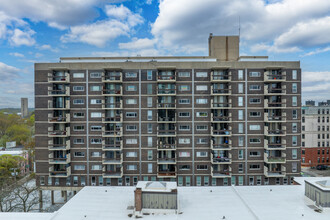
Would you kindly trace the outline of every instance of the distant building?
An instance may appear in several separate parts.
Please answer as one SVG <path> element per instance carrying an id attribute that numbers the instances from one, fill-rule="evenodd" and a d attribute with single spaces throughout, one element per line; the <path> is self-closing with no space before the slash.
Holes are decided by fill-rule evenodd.
<path id="1" fill-rule="evenodd" d="M 28 115 L 28 98 L 21 98 L 21 116 L 22 118 L 26 118 Z"/>
<path id="2" fill-rule="evenodd" d="M 309 100 L 305 102 L 305 105 L 308 106 L 315 106 L 315 101 L 313 100 Z"/>
<path id="3" fill-rule="evenodd" d="M 10 148 L 10 150 L 0 150 L 0 156 L 4 155 L 19 156 L 23 157 L 25 159 L 20 165 L 20 169 L 21 167 L 19 174 L 20 175 L 24 176 L 29 170 L 29 164 L 28 166 L 29 157 L 28 152 L 24 150 L 20 147 Z"/>
<path id="4" fill-rule="evenodd" d="M 330 108 L 329 104 L 324 106 L 302 106 L 302 146 L 301 165 L 314 167 L 320 164 L 325 164 L 330 165 L 329 159 L 330 157 L 329 151 L 330 149 L 330 124 L 329 120 L 330 114 Z"/>

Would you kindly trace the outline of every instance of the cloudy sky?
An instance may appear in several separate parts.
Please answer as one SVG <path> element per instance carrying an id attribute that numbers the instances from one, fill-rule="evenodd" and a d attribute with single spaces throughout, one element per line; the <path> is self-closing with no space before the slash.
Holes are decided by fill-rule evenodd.
<path id="1" fill-rule="evenodd" d="M 241 22 L 241 55 L 268 55 L 270 60 L 286 60 L 295 61 L 300 60 L 303 73 L 303 100 L 314 99 L 318 101 L 330 99 L 330 0 L 125 0 L 1 0 L 0 9 L 0 108 L 7 107 L 20 107 L 20 97 L 28 97 L 30 107 L 34 107 L 33 68 L 35 62 L 57 62 L 59 57 L 78 56 L 179 55 L 208 55 L 207 40 L 210 32 L 216 35 L 238 35 L 239 17 Z"/>

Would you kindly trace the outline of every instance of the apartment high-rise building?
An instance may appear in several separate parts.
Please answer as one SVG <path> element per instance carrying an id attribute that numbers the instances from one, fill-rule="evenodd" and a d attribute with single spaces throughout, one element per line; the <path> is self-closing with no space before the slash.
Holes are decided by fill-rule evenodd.
<path id="1" fill-rule="evenodd" d="M 26 118 L 28 115 L 28 98 L 21 98 L 21 116 L 22 118 Z"/>
<path id="2" fill-rule="evenodd" d="M 329 120 L 330 116 L 330 105 L 323 105 L 321 106 L 302 106 L 302 149 L 301 162 L 302 166 L 314 167 L 318 165 L 330 165 L 329 159 L 330 155 L 329 153 L 330 147 L 330 136 L 330 124 Z"/>
<path id="3" fill-rule="evenodd" d="M 62 58 L 60 63 L 35 63 L 36 160 L 38 184 L 49 189 L 63 189 L 67 186 L 78 187 L 89 185 L 135 185 L 138 180 L 149 181 L 159 180 L 168 181 L 177 181 L 179 186 L 201 186 L 285 184 L 289 184 L 292 177 L 300 175 L 301 117 L 301 71 L 299 62 L 268 61 L 263 57 L 239 57 L 239 36 L 209 36 L 209 56 L 191 57 L 116 57 Z"/>

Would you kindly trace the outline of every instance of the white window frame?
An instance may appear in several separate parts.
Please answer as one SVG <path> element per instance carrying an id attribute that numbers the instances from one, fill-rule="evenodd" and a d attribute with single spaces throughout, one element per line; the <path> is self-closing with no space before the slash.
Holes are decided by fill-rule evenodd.
<path id="1" fill-rule="evenodd" d="M 73 86 L 73 91 L 84 91 L 84 86 Z"/>
<path id="2" fill-rule="evenodd" d="M 83 73 L 73 73 L 73 78 L 84 78 L 85 76 L 85 74 Z"/>
<path id="3" fill-rule="evenodd" d="M 196 72 L 196 77 L 207 77 L 208 73 L 206 72 Z"/>
<path id="4" fill-rule="evenodd" d="M 91 112 L 91 118 L 101 118 L 102 117 L 102 113 L 100 112 Z"/>
<path id="5" fill-rule="evenodd" d="M 126 72 L 125 75 L 126 78 L 137 78 L 137 73 L 135 72 Z"/>

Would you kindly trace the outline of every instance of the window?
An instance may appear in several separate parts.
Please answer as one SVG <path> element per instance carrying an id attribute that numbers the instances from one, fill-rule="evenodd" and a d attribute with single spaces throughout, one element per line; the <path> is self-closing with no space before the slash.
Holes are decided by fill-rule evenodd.
<path id="1" fill-rule="evenodd" d="M 91 112 L 91 118 L 99 118 L 103 115 L 102 114 L 101 112 Z"/>
<path id="2" fill-rule="evenodd" d="M 298 119 L 298 111 L 296 110 L 292 110 L 292 118 L 294 119 Z"/>
<path id="3" fill-rule="evenodd" d="M 102 130 L 102 126 L 96 125 L 94 125 L 90 127 L 91 129 L 91 131 L 101 131 Z"/>
<path id="4" fill-rule="evenodd" d="M 147 84 L 147 94 L 152 94 L 153 93 L 153 89 L 152 84 Z"/>
<path id="5" fill-rule="evenodd" d="M 137 112 L 126 112 L 126 117 L 129 118 L 136 118 L 137 116 Z"/>
<path id="6" fill-rule="evenodd" d="M 179 152 L 179 157 L 190 157 L 190 152 Z"/>
<path id="7" fill-rule="evenodd" d="M 217 182 L 217 179 L 216 178 L 212 178 L 212 186 L 216 186 Z"/>
<path id="8" fill-rule="evenodd" d="M 242 186 L 243 184 L 243 176 L 239 176 L 238 179 L 239 185 Z"/>
<path id="9" fill-rule="evenodd" d="M 147 80 L 152 80 L 153 73 L 152 70 L 147 70 Z"/>
<path id="10" fill-rule="evenodd" d="M 249 72 L 249 76 L 252 77 L 260 77 L 261 75 L 261 73 L 259 72 Z"/>
<path id="11" fill-rule="evenodd" d="M 190 112 L 179 112 L 179 117 L 190 117 Z"/>
<path id="12" fill-rule="evenodd" d="M 74 165 L 74 170 L 85 170 L 85 165 Z"/>
<path id="13" fill-rule="evenodd" d="M 90 104 L 101 104 L 102 102 L 102 100 L 100 99 L 91 99 L 90 102 Z"/>
<path id="14" fill-rule="evenodd" d="M 201 186 L 201 176 L 196 176 L 196 184 L 197 186 Z"/>
<path id="15" fill-rule="evenodd" d="M 204 151 L 200 152 L 196 152 L 196 156 L 199 157 L 207 157 L 208 156 L 208 152 Z"/>
<path id="16" fill-rule="evenodd" d="M 152 110 L 148 110 L 147 113 L 147 118 L 148 120 L 152 120 Z"/>
<path id="17" fill-rule="evenodd" d="M 261 155 L 262 154 L 258 151 L 250 151 L 249 154 L 250 157 L 260 157 Z"/>
<path id="18" fill-rule="evenodd" d="M 297 133 L 297 123 L 292 123 L 292 131 L 293 133 Z"/>
<path id="19" fill-rule="evenodd" d="M 258 164 L 250 164 L 250 165 L 249 169 L 252 170 L 260 170 L 260 165 Z"/>
<path id="20" fill-rule="evenodd" d="M 40 176 L 40 185 L 45 185 L 45 177 L 44 176 Z"/>
<path id="21" fill-rule="evenodd" d="M 207 117 L 208 116 L 208 112 L 196 112 L 196 117 Z"/>
<path id="22" fill-rule="evenodd" d="M 126 152 L 126 157 L 137 157 L 137 152 Z"/>
<path id="23" fill-rule="evenodd" d="M 85 117 L 85 113 L 81 112 L 76 112 L 78 113 L 73 113 L 73 117 L 76 118 L 84 118 Z"/>
<path id="24" fill-rule="evenodd" d="M 180 77 L 190 77 L 190 72 L 179 72 L 178 75 Z"/>
<path id="25" fill-rule="evenodd" d="M 180 131 L 189 131 L 190 130 L 190 126 L 188 125 L 180 125 L 179 128 Z"/>
<path id="26" fill-rule="evenodd" d="M 292 144 L 293 146 L 297 146 L 297 136 L 292 136 Z"/>
<path id="27" fill-rule="evenodd" d="M 178 186 L 183 186 L 183 177 L 182 176 L 178 176 Z"/>
<path id="28" fill-rule="evenodd" d="M 127 84 L 126 91 L 137 91 L 137 86 L 135 85 L 128 85 Z"/>
<path id="29" fill-rule="evenodd" d="M 179 138 L 179 144 L 190 144 L 190 138 Z"/>
<path id="30" fill-rule="evenodd" d="M 238 150 L 238 159 L 243 159 L 243 157 L 244 159 L 243 150 Z"/>
<path id="31" fill-rule="evenodd" d="M 208 143 L 207 138 L 198 138 L 197 140 L 197 144 L 207 144 Z"/>
<path id="32" fill-rule="evenodd" d="M 186 176 L 186 186 L 190 186 L 191 180 L 190 176 Z"/>
<path id="33" fill-rule="evenodd" d="M 75 125 L 74 127 L 73 125 L 73 130 L 76 131 L 84 131 L 84 125 Z"/>
<path id="34" fill-rule="evenodd" d="M 91 72 L 90 74 L 90 78 L 101 78 L 102 74 L 101 72 Z"/>
<path id="35" fill-rule="evenodd" d="M 149 163 L 148 166 L 148 173 L 152 173 L 153 172 L 153 168 L 152 163 Z"/>
<path id="36" fill-rule="evenodd" d="M 73 104 L 80 104 L 78 105 L 84 104 L 84 99 L 74 99 L 73 102 Z"/>
<path id="37" fill-rule="evenodd" d="M 256 90 L 261 90 L 261 86 L 259 85 L 250 85 L 249 90 L 253 90 L 251 91 Z"/>
<path id="38" fill-rule="evenodd" d="M 238 93 L 243 93 L 243 83 L 239 83 L 238 86 Z"/>
<path id="39" fill-rule="evenodd" d="M 201 131 L 203 131 L 208 130 L 208 126 L 206 125 L 197 125 L 196 128 L 196 130 Z"/>
<path id="40" fill-rule="evenodd" d="M 197 97 L 196 102 L 196 104 L 207 104 L 208 103 L 208 99 L 198 99 Z"/>
<path id="41" fill-rule="evenodd" d="M 91 170 L 102 170 L 102 165 L 92 165 L 91 168 Z"/>
<path id="42" fill-rule="evenodd" d="M 292 93 L 297 93 L 297 83 L 292 83 Z"/>
<path id="43" fill-rule="evenodd" d="M 196 91 L 207 91 L 208 90 L 208 86 L 206 85 L 197 85 L 196 87 Z"/>
<path id="44" fill-rule="evenodd" d="M 153 146 L 152 142 L 153 144 L 153 138 L 152 137 L 148 137 L 148 147 L 152 147 Z"/>
<path id="45" fill-rule="evenodd" d="M 148 150 L 147 154 L 148 152 L 148 160 L 152 160 L 153 158 L 153 151 L 152 150 Z"/>
<path id="46" fill-rule="evenodd" d="M 261 139 L 259 138 L 250 138 L 249 141 L 249 143 L 254 144 L 256 144 L 261 143 Z"/>
<path id="47" fill-rule="evenodd" d="M 243 136 L 239 136 L 238 139 L 238 146 L 244 146 L 244 137 Z"/>
<path id="48" fill-rule="evenodd" d="M 73 86 L 73 91 L 84 91 L 84 86 Z"/>
<path id="49" fill-rule="evenodd" d="M 188 85 L 180 85 L 179 87 L 179 91 L 190 91 L 190 86 Z"/>
<path id="50" fill-rule="evenodd" d="M 292 149 L 292 159 L 297 159 L 297 149 Z"/>
<path id="51" fill-rule="evenodd" d="M 292 106 L 297 106 L 297 96 L 292 96 Z"/>
<path id="52" fill-rule="evenodd" d="M 74 139 L 74 144 L 84 144 L 84 139 L 82 138 L 78 138 Z"/>
<path id="53" fill-rule="evenodd" d="M 137 77 L 137 73 L 133 72 L 128 72 L 126 73 L 125 74 L 126 78 L 136 78 Z"/>
<path id="54" fill-rule="evenodd" d="M 152 107 L 152 97 L 147 97 L 147 107 Z"/>
<path id="55" fill-rule="evenodd" d="M 238 110 L 238 120 L 243 120 L 244 118 L 243 114 L 243 110 Z"/>
<path id="56" fill-rule="evenodd" d="M 131 138 L 133 139 L 126 139 L 126 144 L 137 144 L 137 139 L 135 138 Z"/>
<path id="57" fill-rule="evenodd" d="M 91 157 L 101 157 L 101 152 L 91 152 Z"/>
<path id="58" fill-rule="evenodd" d="M 297 70 L 292 70 L 292 79 L 296 80 L 297 78 Z"/>
<path id="59" fill-rule="evenodd" d="M 52 185 L 52 178 L 50 177 L 48 177 L 48 184 L 49 186 Z"/>
<path id="60" fill-rule="evenodd" d="M 207 170 L 208 168 L 208 166 L 206 165 L 197 165 L 197 170 Z"/>
<path id="61" fill-rule="evenodd" d="M 241 173 L 243 172 L 243 164 L 239 163 L 241 164 L 238 164 L 238 172 Z"/>
<path id="62" fill-rule="evenodd" d="M 250 112 L 250 117 L 261 117 L 261 112 Z"/>
<path id="63" fill-rule="evenodd" d="M 250 98 L 249 101 L 250 104 L 260 104 L 261 103 L 261 99 L 259 98 Z"/>
<path id="64" fill-rule="evenodd" d="M 208 73 L 206 72 L 196 72 L 196 77 L 207 77 Z"/>
<path id="65" fill-rule="evenodd" d="M 84 73 L 73 73 L 73 78 L 84 78 Z"/>
<path id="66" fill-rule="evenodd" d="M 147 131 L 148 133 L 152 133 L 153 131 L 152 124 L 147 124 Z"/>
<path id="67" fill-rule="evenodd" d="M 135 125 L 126 125 L 126 131 L 137 131 L 137 126 Z"/>
<path id="68" fill-rule="evenodd" d="M 179 165 L 179 170 L 190 170 L 190 165 Z"/>
<path id="69" fill-rule="evenodd" d="M 243 133 L 243 123 L 239 123 L 238 126 L 238 133 Z"/>
<path id="70" fill-rule="evenodd" d="M 128 171 L 132 171 L 137 170 L 137 165 L 127 165 L 126 168 Z"/>
<path id="71" fill-rule="evenodd" d="M 295 162 L 293 163 L 292 164 L 292 172 L 297 172 L 297 163 Z"/>
<path id="72" fill-rule="evenodd" d="M 238 70 L 238 78 L 239 80 L 243 80 L 243 70 Z"/>
<path id="73" fill-rule="evenodd" d="M 137 99 L 126 99 L 126 104 L 137 104 Z"/>
<path id="74" fill-rule="evenodd" d="M 190 104 L 190 99 L 179 99 L 179 104 Z"/>
<path id="75" fill-rule="evenodd" d="M 243 97 L 238 97 L 238 106 L 243 106 Z"/>
<path id="76" fill-rule="evenodd" d="M 260 130 L 261 129 L 260 125 L 250 125 L 249 128 L 251 130 Z"/>
<path id="77" fill-rule="evenodd" d="M 90 140 L 92 145 L 93 144 L 101 144 L 102 143 L 102 139 L 100 138 L 92 138 Z"/>

